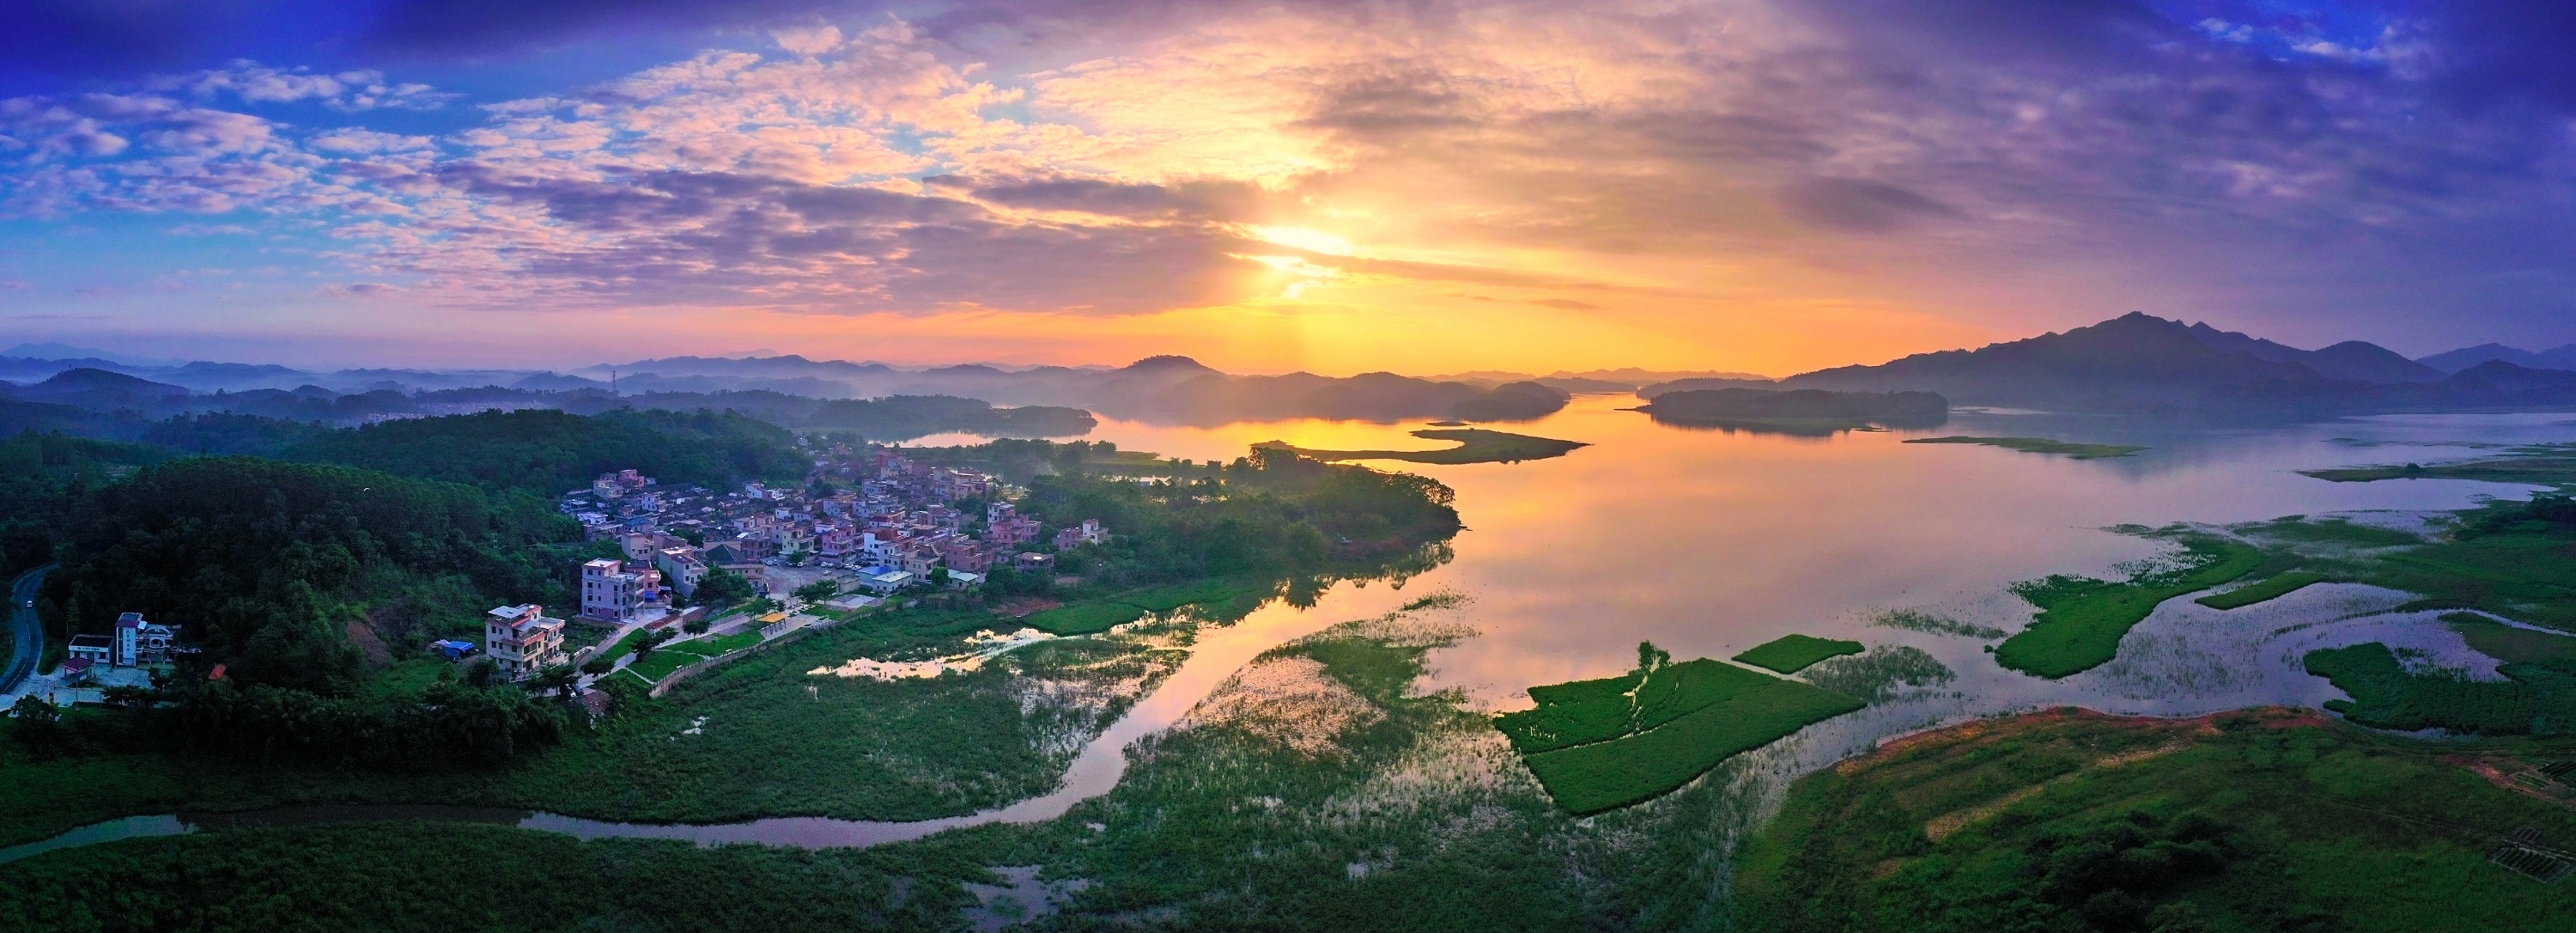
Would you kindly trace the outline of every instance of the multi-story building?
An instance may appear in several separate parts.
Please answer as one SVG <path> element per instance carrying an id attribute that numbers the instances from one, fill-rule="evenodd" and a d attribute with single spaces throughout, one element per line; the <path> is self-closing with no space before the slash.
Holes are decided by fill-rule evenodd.
<path id="1" fill-rule="evenodd" d="M 165 661 L 176 639 L 177 627 L 148 622 L 138 612 L 121 613 L 112 636 L 114 650 L 111 664 L 126 667 Z"/>
<path id="2" fill-rule="evenodd" d="M 698 582 L 706 573 L 708 568 L 697 549 L 688 547 L 665 548 L 655 554 L 655 563 L 670 587 L 678 591 L 682 596 L 694 596 Z"/>
<path id="3" fill-rule="evenodd" d="M 543 616 L 541 607 L 536 604 L 496 607 L 486 615 L 486 655 L 495 661 L 502 673 L 512 680 L 522 679 L 538 671 L 566 660 L 562 649 L 564 621 Z"/>
<path id="4" fill-rule="evenodd" d="M 629 622 L 654 599 L 658 574 L 648 567 L 632 568 L 624 561 L 602 558 L 584 563 L 582 571 L 582 616 L 594 620 L 617 622 Z"/>
<path id="5" fill-rule="evenodd" d="M 1085 519 L 1079 527 L 1069 527 L 1058 531 L 1054 538 L 1055 549 L 1062 550 L 1087 545 L 1104 543 L 1110 538 L 1109 534 L 1097 519 Z"/>

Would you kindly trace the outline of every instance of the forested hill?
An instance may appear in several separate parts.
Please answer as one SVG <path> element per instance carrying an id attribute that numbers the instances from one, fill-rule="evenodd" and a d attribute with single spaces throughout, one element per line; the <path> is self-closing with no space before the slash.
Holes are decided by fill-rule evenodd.
<path id="1" fill-rule="evenodd" d="M 565 604 L 573 595 L 561 566 L 572 552 L 542 545 L 580 541 L 579 527 L 531 496 L 492 497 L 471 486 L 327 465 L 286 463 L 245 457 L 192 457 L 143 469 L 76 502 L 39 606 L 51 638 L 105 630 L 125 610 L 188 625 L 187 637 L 205 649 L 201 663 L 226 663 L 237 679 L 332 694 L 353 690 L 363 675 L 360 656 L 347 635 L 352 620 L 365 615 L 397 650 L 415 650 L 427 636 L 467 630 L 489 606 L 531 601 Z"/>
<path id="2" fill-rule="evenodd" d="M 808 467 L 786 428 L 731 412 L 617 409 L 586 417 L 545 408 L 387 421 L 350 430 L 229 412 L 182 416 L 157 423 L 144 433 L 144 440 L 187 453 L 255 455 L 278 459 L 357 466 L 400 475 L 467 483 L 489 491 L 522 490 L 549 497 L 584 485 L 601 472 L 632 468 L 668 483 L 724 486 L 743 481 L 796 482 Z"/>

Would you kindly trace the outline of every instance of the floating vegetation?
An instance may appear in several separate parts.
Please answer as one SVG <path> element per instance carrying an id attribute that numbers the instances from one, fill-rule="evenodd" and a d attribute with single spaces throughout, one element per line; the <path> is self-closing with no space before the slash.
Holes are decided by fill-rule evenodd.
<path id="1" fill-rule="evenodd" d="M 2077 460 L 2123 457 L 2148 449 L 2144 446 L 2078 443 L 2044 438 L 2024 437 L 1945 436 L 1941 437 L 1907 439 L 1904 444 L 1973 444 L 2041 454 L 2061 454 Z"/>
<path id="2" fill-rule="evenodd" d="M 1804 671 L 1803 679 L 1813 685 L 1859 698 L 1872 705 L 1883 702 L 1906 690 L 1943 686 L 1956 679 L 1955 673 L 1927 652 L 1908 646 L 1878 646 L 1861 655 L 1829 658 Z"/>
<path id="3" fill-rule="evenodd" d="M 2220 610 L 2230 610 L 2264 602 L 2284 596 L 2313 584 L 2328 582 L 2334 579 L 2328 575 L 2304 571 L 2292 571 L 2274 575 L 2249 585 L 2203 597 L 2195 601 L 2201 605 Z"/>
<path id="4" fill-rule="evenodd" d="M 1734 656 L 1733 660 L 1785 674 L 1793 674 L 1825 659 L 1862 653 L 1864 645 L 1857 641 L 1819 638 L 1802 634 L 1789 634 Z"/>
<path id="5" fill-rule="evenodd" d="M 2121 637 L 2167 599 L 2229 582 L 2256 570 L 2266 559 L 2260 550 L 2238 541 L 2210 535 L 2184 536 L 2184 551 L 2168 566 L 2142 567 L 2126 581 L 2116 582 L 2062 575 L 2015 585 L 2012 590 L 2040 610 L 2032 624 L 2002 643 L 1995 653 L 2000 666 L 2050 679 L 2062 678 L 2109 662 L 2116 654 Z"/>
<path id="6" fill-rule="evenodd" d="M 2414 463 L 2300 471 L 2303 475 L 2336 482 L 2367 482 L 2396 479 L 2460 479 L 2562 487 L 2576 481 L 2576 444 L 2545 444 L 2520 447 L 2503 456 L 2456 462 L 2426 464 Z"/>
<path id="7" fill-rule="evenodd" d="M 1914 609 L 1897 609 L 1882 612 L 1871 621 L 1871 625 L 1935 634 L 1959 636 L 1985 640 L 2000 639 L 2008 634 L 2004 629 L 1974 624 L 1950 617 Z"/>
<path id="8" fill-rule="evenodd" d="M 1856 697 L 1707 659 L 1676 663 L 1649 643 L 1640 646 L 1641 667 L 1625 676 L 1530 688 L 1536 709 L 1497 716 L 1495 722 L 1556 802 L 1575 814 L 1595 813 L 1638 803 L 1680 788 L 1729 756 L 1774 742 L 1808 725 L 1860 709 L 1866 704 Z"/>

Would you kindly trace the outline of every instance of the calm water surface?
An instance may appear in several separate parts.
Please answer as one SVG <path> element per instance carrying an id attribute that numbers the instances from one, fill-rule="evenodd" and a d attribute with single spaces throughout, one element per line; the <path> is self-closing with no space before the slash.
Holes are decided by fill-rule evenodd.
<path id="1" fill-rule="evenodd" d="M 2331 584 L 2226 614 L 2175 599 L 2129 635 L 2117 662 L 2053 683 L 1996 668 L 1980 641 L 1871 626 L 1881 611 L 1914 607 L 2012 631 L 2031 612 L 2006 587 L 2053 573 L 2095 574 L 2165 550 L 2155 542 L 2103 530 L 2112 524 L 2233 523 L 2297 514 L 2356 513 L 2356 520 L 2404 525 L 2416 512 L 2465 508 L 2484 495 L 2519 495 L 2524 487 L 2438 479 L 2340 485 L 2297 475 L 2304 468 L 2466 458 L 2483 452 L 2447 442 L 2502 444 L 2576 440 L 2570 414 L 2386 416 L 2280 428 L 2210 429 L 2069 416 L 1963 413 L 1932 431 L 1850 432 L 1826 438 L 1672 428 L 1620 409 L 1637 403 L 1628 396 L 1586 396 L 1547 419 L 1502 428 L 1592 444 L 1561 458 L 1515 464 L 1376 464 L 1431 475 L 1454 487 L 1465 524 L 1452 562 L 1404 584 L 1337 585 L 1309 610 L 1271 604 L 1237 625 L 1205 632 L 1189 662 L 1082 754 L 1058 792 L 984 813 L 912 824 L 783 818 L 717 827 L 622 824 L 505 810 L 309 808 L 219 818 L 152 816 L 103 824 L 0 854 L 0 862 L 67 845 L 244 823 L 431 817 L 504 822 L 584 836 L 638 836 L 810 846 L 873 845 L 978 822 L 1042 822 L 1116 785 L 1128 742 L 1167 727 L 1257 652 L 1339 621 L 1376 616 L 1430 590 L 1452 589 L 1473 599 L 1463 615 L 1481 634 L 1435 654 L 1433 678 L 1499 709 L 1526 704 L 1525 686 L 1620 673 L 1634 664 L 1636 642 L 1650 639 L 1679 658 L 1724 657 L 1792 631 L 1922 648 L 1959 673 L 1952 685 L 1824 723 L 1747 757 L 1748 784 L 1770 787 L 1896 734 L 1982 714 L 2073 702 L 2113 712 L 2183 715 L 2269 702 L 2318 703 L 2337 694 L 2295 666 L 2309 648 L 2374 640 L 2421 648 L 2459 667 L 2483 663 L 2428 614 L 2394 614 L 2402 593 Z M 1423 425 L 1293 420 L 1191 428 L 1106 419 L 1089 437 L 1168 456 L 1230 460 L 1261 440 L 1325 449 L 1417 449 L 1443 446 L 1407 436 Z M 2134 457 L 2086 461 L 1969 445 L 1903 445 L 1904 438 L 1943 434 L 2022 435 L 2150 447 Z M 980 442 L 947 434 L 914 445 Z"/>

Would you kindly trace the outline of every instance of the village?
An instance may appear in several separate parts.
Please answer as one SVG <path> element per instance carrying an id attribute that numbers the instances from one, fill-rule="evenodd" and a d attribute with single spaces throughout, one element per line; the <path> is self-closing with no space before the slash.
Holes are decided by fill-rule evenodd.
<path id="1" fill-rule="evenodd" d="M 579 566 L 578 605 L 559 617 L 537 603 L 495 607 L 484 616 L 482 638 L 435 640 L 427 651 L 490 679 L 564 690 L 595 709 L 607 702 L 600 683 L 617 676 L 659 693 L 689 675 L 806 628 L 826 626 L 931 592 L 973 590 L 997 567 L 1025 573 L 1051 573 L 1057 552 L 1108 541 L 1109 533 L 1096 518 L 1065 524 L 1050 535 L 1039 516 L 1018 511 L 1014 503 L 1025 491 L 976 471 L 916 463 L 894 447 L 799 441 L 815 458 L 806 486 L 790 488 L 751 483 L 721 491 L 699 486 L 667 486 L 633 468 L 600 474 L 589 486 L 559 495 L 556 508 L 579 522 L 591 542 L 613 542 L 623 558 L 593 558 Z M 110 634 L 76 634 L 65 662 L 28 680 L 0 704 L 33 694 L 63 706 L 106 702 L 110 690 L 148 688 L 151 673 L 188 652 L 181 625 L 157 623 L 128 611 Z"/>

